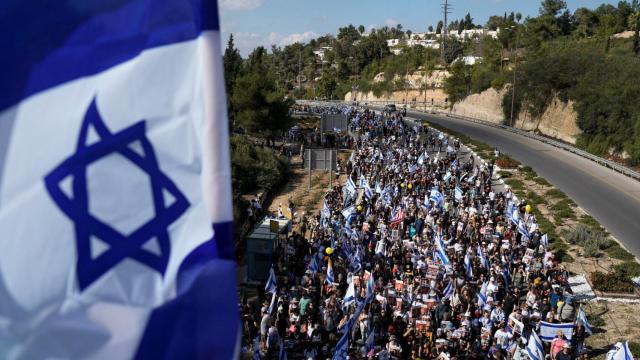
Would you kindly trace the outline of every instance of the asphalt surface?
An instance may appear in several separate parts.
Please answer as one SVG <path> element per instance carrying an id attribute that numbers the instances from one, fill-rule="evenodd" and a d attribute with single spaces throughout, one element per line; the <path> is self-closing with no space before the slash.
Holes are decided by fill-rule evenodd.
<path id="1" fill-rule="evenodd" d="M 640 182 L 571 153 L 523 136 L 489 126 L 439 115 L 408 112 L 408 116 L 444 126 L 496 147 L 503 152 L 524 164 L 531 166 L 536 172 L 565 193 L 583 209 L 597 220 L 634 255 L 640 258 Z"/>

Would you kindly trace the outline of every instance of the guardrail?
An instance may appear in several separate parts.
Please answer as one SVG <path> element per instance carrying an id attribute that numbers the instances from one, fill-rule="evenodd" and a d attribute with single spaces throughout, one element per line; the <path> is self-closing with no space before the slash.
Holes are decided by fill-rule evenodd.
<path id="1" fill-rule="evenodd" d="M 434 112 L 442 116 L 444 116 L 477 123 L 515 133 L 525 137 L 533 139 L 570 152 L 599 164 L 631 178 L 640 181 L 640 173 L 629 168 L 614 162 L 589 153 L 574 146 L 555 140 L 524 130 L 511 127 L 506 125 L 493 123 L 488 121 L 441 111 L 442 110 L 431 109 L 432 114 Z M 347 102 L 334 100 L 332 101 L 323 101 L 325 102 L 349 104 Z M 412 109 L 408 111 L 424 113 L 424 111 L 417 109 Z"/>
<path id="2" fill-rule="evenodd" d="M 539 135 L 532 132 L 505 125 L 460 115 L 440 112 L 441 115 L 462 120 L 469 121 L 501 129 L 551 145 L 590 160 L 615 171 L 632 178 L 636 180 L 640 180 L 640 173 L 637 172 L 627 167 L 589 153 L 585 151 L 568 144 Z"/>

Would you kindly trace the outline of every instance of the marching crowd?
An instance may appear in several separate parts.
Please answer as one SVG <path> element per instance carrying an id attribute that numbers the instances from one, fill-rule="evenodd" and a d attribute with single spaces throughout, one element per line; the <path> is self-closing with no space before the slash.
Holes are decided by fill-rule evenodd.
<path id="1" fill-rule="evenodd" d="M 347 181 L 326 194 L 320 214 L 301 218 L 297 227 L 274 251 L 273 266 L 258 308 L 243 303 L 243 321 L 246 352 L 255 358 L 334 359 L 567 359 L 586 358 L 584 339 L 591 331 L 584 313 L 572 296 L 567 280 L 569 274 L 549 250 L 547 236 L 540 232 L 530 205 L 514 196 L 511 191 L 496 187 L 493 180 L 494 165 L 475 159 L 455 140 L 440 132 L 406 120 L 399 114 L 380 114 L 370 110 L 341 109 L 350 119 L 351 132 L 355 134 L 355 149 L 346 167 Z"/>

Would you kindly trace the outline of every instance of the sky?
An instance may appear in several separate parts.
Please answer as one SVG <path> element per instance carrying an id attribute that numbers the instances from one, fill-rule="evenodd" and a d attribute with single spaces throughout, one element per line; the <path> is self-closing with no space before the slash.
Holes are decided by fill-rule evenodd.
<path id="1" fill-rule="evenodd" d="M 230 34 L 234 34 L 234 40 L 242 55 L 246 56 L 257 46 L 261 45 L 270 49 L 271 45 L 283 46 L 297 42 L 304 42 L 325 34 L 335 34 L 339 28 L 350 24 L 363 25 L 368 29 L 375 27 L 402 25 L 405 30 L 409 29 L 415 32 L 425 32 L 430 24 L 435 27 L 441 17 L 441 5 L 445 0 L 219 0 L 222 37 L 225 45 Z M 470 13 L 476 24 L 484 24 L 490 16 L 512 11 L 522 13 L 523 17 L 538 15 L 540 0 L 450 0 L 451 6 L 450 20 L 459 19 Z M 579 7 L 595 8 L 603 3 L 617 4 L 618 0 L 567 0 L 568 7 L 572 12 Z"/>

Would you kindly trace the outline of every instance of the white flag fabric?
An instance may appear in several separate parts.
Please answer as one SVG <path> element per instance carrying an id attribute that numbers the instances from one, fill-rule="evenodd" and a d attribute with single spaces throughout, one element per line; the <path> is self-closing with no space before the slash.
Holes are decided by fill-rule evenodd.
<path id="1" fill-rule="evenodd" d="M 529 338 L 527 345 L 527 351 L 528 355 L 531 360 L 545 360 L 544 348 L 542 343 L 540 339 L 535 332 L 532 332 Z"/>
<path id="2" fill-rule="evenodd" d="M 236 358 L 240 329 L 236 294 L 228 130 L 217 4 L 215 0 L 132 0 L 110 1 L 98 0 L 82 2 L 50 2 L 45 9 L 30 1 L 14 2 L 2 18 L 13 31 L 0 32 L 2 93 L 0 97 L 0 231 L 3 243 L 0 253 L 0 323 L 2 327 L 0 359 L 99 359 Z"/>
<path id="3" fill-rule="evenodd" d="M 551 342 L 556 336 L 558 330 L 563 332 L 567 340 L 571 340 L 573 332 L 574 327 L 574 323 L 564 323 L 558 324 L 550 323 L 542 321 L 540 324 L 540 337 L 543 341 L 547 342 Z"/>

